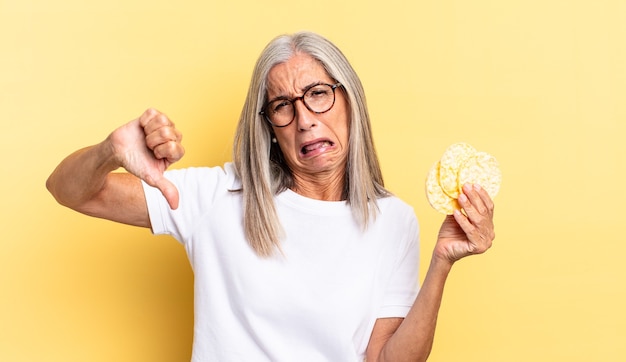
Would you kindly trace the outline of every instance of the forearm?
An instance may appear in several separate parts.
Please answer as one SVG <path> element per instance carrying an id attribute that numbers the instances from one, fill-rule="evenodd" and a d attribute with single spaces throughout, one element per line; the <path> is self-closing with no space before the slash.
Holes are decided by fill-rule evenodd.
<path id="1" fill-rule="evenodd" d="M 451 262 L 433 257 L 419 293 L 412 307 L 404 320 L 382 350 L 378 361 L 426 361 L 432 348 L 435 332 L 438 314 L 442 300 L 445 283 L 452 266 Z"/>
<path id="2" fill-rule="evenodd" d="M 50 192 L 60 204 L 80 211 L 80 207 L 93 198 L 104 188 L 108 174 L 118 168 L 119 164 L 115 160 L 114 154 L 111 148 L 106 141 L 105 142 L 79 150 L 70 155 L 61 162 L 47 179 L 46 186 Z"/>

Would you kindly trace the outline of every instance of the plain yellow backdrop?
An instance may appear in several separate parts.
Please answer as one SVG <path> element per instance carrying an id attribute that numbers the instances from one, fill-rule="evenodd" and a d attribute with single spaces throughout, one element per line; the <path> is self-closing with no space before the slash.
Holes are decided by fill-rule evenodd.
<path id="1" fill-rule="evenodd" d="M 2 162 L 0 225 L 0 361 L 184 361 L 190 358 L 192 330 L 192 273 L 181 245 L 169 237 L 154 237 L 147 231 L 84 216 L 58 206 L 43 186 L 48 175 L 62 158 L 76 149 L 101 141 L 110 131 L 153 106 L 167 113 L 184 133 L 187 156 L 173 167 L 219 165 L 229 160 L 231 142 L 254 62 L 264 45 L 277 34 L 309 29 L 327 36 L 343 50 L 361 76 L 366 90 L 378 149 L 387 186 L 414 207 L 421 224 L 423 277 L 442 216 L 429 207 L 424 194 L 424 180 L 429 167 L 450 143 L 465 141 L 498 157 L 505 178 L 496 202 L 496 243 L 488 253 L 458 262 L 447 285 L 431 361 L 626 361 L 625 201 L 626 149 L 626 2 L 619 0 L 398 1 L 343 0 L 307 2 L 264 1 L 68 0 L 1 0 L 0 5 L 0 154 Z"/>

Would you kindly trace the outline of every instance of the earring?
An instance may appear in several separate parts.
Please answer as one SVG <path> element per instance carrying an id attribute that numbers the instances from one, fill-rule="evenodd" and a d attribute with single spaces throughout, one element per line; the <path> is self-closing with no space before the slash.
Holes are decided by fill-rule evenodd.
<path id="1" fill-rule="evenodd" d="M 277 140 L 276 137 L 272 137 L 271 142 L 275 144 L 277 144 Z"/>

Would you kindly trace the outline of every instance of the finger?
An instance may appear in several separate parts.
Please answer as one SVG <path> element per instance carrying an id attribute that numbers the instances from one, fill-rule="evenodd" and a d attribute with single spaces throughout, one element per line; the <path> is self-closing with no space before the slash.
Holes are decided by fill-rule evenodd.
<path id="1" fill-rule="evenodd" d="M 139 119 L 139 121 L 144 130 L 144 134 L 150 134 L 163 127 L 170 127 L 175 128 L 174 123 L 169 119 L 167 115 L 154 109 L 147 109 L 142 115 Z"/>
<path id="2" fill-rule="evenodd" d="M 493 219 L 493 207 L 489 209 L 485 205 L 483 197 L 480 196 L 481 190 L 471 186 L 468 191 L 464 189 L 463 197 L 459 196 L 459 202 L 462 206 L 467 216 L 462 219 L 459 214 L 454 216 L 465 233 L 472 247 L 474 253 L 482 253 L 491 247 L 495 237 Z"/>
<path id="3" fill-rule="evenodd" d="M 458 201 L 469 220 L 472 224 L 477 225 L 482 224 L 486 221 L 491 220 L 492 214 L 480 193 L 485 191 L 478 185 L 466 184 L 463 187 L 463 192 L 459 197 Z"/>
<path id="4" fill-rule="evenodd" d="M 461 206 L 464 210 L 470 217 L 480 215 L 489 215 L 490 209 L 486 204 L 481 192 L 485 192 L 479 185 L 475 184 L 465 184 L 462 189 L 463 193 L 459 196 L 458 201 Z"/>
<path id="5" fill-rule="evenodd" d="M 472 223 L 469 220 L 468 216 L 464 214 L 461 210 L 454 210 L 452 217 L 454 218 L 463 231 L 463 232 L 467 234 L 469 230 L 473 227 Z M 450 217 L 450 214 L 446 216 Z"/>
<path id="6" fill-rule="evenodd" d="M 466 216 L 458 210 L 455 210 L 453 215 L 456 221 L 466 235 L 468 242 L 468 251 L 472 254 L 481 254 L 488 250 L 492 245 L 493 240 L 495 236 L 492 228 L 481 226 L 483 227 L 478 227 Z"/>
<path id="7" fill-rule="evenodd" d="M 170 182 L 170 181 L 163 177 L 158 181 L 156 186 L 162 193 L 168 202 L 169 206 L 173 210 L 177 209 L 179 204 L 179 193 L 175 185 Z"/>
<path id="8" fill-rule="evenodd" d="M 145 182 L 149 185 L 158 189 L 159 189 L 169 204 L 170 208 L 174 210 L 178 208 L 179 202 L 179 194 L 178 190 L 175 185 L 166 178 L 161 175 L 157 177 L 153 177 L 149 176 L 145 178 Z"/>
<path id="9" fill-rule="evenodd" d="M 185 152 L 184 147 L 179 142 L 171 141 L 167 141 L 169 142 L 162 143 L 154 147 L 153 151 L 155 158 L 159 159 L 163 159 L 167 160 L 170 164 L 178 161 L 184 156 Z"/>
<path id="10" fill-rule="evenodd" d="M 162 128 L 166 127 L 171 128 L 175 128 L 174 124 L 165 114 L 159 113 L 148 119 L 144 127 L 144 131 L 147 135 L 157 131 Z"/>
<path id="11" fill-rule="evenodd" d="M 475 186 L 474 184 L 474 190 L 475 189 L 487 208 L 492 214 L 494 209 L 494 204 L 492 199 L 491 197 L 485 189 L 480 186 L 480 185 L 476 184 Z"/>
<path id="12" fill-rule="evenodd" d="M 459 198 L 459 202 L 469 223 L 474 226 L 474 229 L 464 229 L 468 237 L 472 238 L 472 233 L 490 236 L 493 234 L 493 212 L 485 207 L 480 198 L 475 198 L 471 200 L 463 193 Z M 478 206 L 473 202 L 477 202 L 481 205 Z"/>
<path id="13" fill-rule="evenodd" d="M 158 146 L 164 143 L 171 142 L 179 142 L 182 137 L 179 131 L 174 128 L 170 126 L 166 126 L 159 128 L 150 133 L 146 133 L 146 139 L 145 137 L 147 147 L 153 150 Z"/>
<path id="14" fill-rule="evenodd" d="M 160 114 L 160 112 L 155 109 L 151 108 L 148 108 L 138 119 L 139 121 L 141 126 L 144 127 L 156 116 Z"/>

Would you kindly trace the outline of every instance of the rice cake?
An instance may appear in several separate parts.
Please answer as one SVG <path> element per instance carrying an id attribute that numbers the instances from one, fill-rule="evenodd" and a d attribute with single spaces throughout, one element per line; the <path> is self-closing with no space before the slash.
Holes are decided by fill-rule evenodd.
<path id="1" fill-rule="evenodd" d="M 457 200 L 445 193 L 439 182 L 440 163 L 438 160 L 431 168 L 428 174 L 426 182 L 426 190 L 427 198 L 431 206 L 440 213 L 451 215 L 455 209 L 460 209 L 460 207 Z"/>
<path id="2" fill-rule="evenodd" d="M 469 160 L 477 152 L 475 148 L 466 143 L 457 143 L 448 147 L 445 151 L 440 160 L 439 175 L 439 183 L 444 192 L 449 196 L 454 199 L 458 198 L 460 194 L 458 185 L 459 185 L 458 175 L 461 166 Z"/>
<path id="3" fill-rule="evenodd" d="M 491 198 L 495 197 L 499 191 L 502 178 L 502 175 L 497 161 L 495 157 L 485 152 L 479 151 L 464 163 L 459 170 L 458 177 L 458 189 L 461 189 L 463 185 L 467 183 L 480 185 L 484 189 L 485 189 Z"/>

